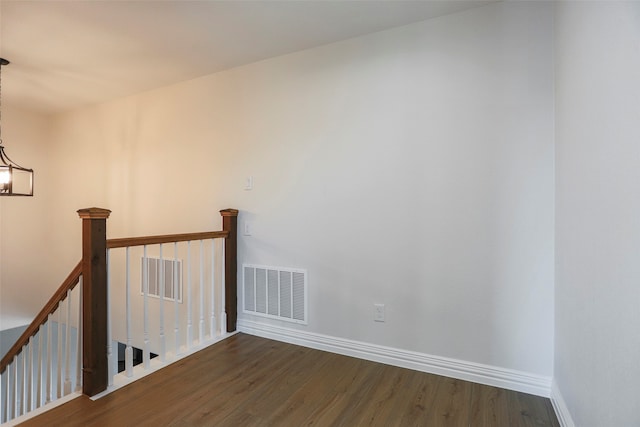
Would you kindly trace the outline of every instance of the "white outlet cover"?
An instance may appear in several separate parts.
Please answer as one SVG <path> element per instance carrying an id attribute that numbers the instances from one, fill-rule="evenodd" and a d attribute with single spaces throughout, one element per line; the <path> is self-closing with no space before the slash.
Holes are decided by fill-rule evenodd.
<path id="1" fill-rule="evenodd" d="M 383 304 L 374 304 L 374 321 L 379 322 L 385 322 L 385 305 Z"/>

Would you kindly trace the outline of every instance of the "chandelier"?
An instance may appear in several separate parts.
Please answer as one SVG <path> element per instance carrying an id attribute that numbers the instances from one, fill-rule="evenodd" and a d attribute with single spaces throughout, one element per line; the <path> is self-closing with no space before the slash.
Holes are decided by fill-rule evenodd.
<path id="1" fill-rule="evenodd" d="M 24 168 L 11 160 L 6 153 L 3 145 L 1 125 L 1 81 L 2 67 L 7 65 L 11 62 L 3 58 L 0 58 L 0 196 L 33 196 L 33 169 Z"/>

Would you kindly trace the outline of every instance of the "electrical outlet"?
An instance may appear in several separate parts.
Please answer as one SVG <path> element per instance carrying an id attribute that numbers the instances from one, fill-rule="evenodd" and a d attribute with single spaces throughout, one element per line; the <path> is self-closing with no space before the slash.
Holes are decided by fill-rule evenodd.
<path id="1" fill-rule="evenodd" d="M 379 322 L 385 322 L 385 305 L 383 304 L 374 304 L 374 321 Z"/>

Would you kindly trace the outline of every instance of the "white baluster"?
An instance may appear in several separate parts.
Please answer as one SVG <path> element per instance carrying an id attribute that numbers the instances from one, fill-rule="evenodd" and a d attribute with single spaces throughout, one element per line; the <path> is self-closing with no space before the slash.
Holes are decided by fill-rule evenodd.
<path id="1" fill-rule="evenodd" d="M 132 377 L 133 373 L 133 353 L 132 344 L 131 321 L 131 312 L 130 279 L 130 247 L 126 247 L 126 317 L 127 339 L 127 346 L 125 352 L 125 364 L 127 377 Z"/>
<path id="2" fill-rule="evenodd" d="M 10 365 L 8 365 L 5 370 L 4 374 L 5 382 L 5 395 L 3 400 L 4 414 L 4 421 L 7 421 L 11 419 L 11 395 L 10 389 L 11 391 L 10 369 Z"/>
<path id="3" fill-rule="evenodd" d="M 179 292 L 178 279 L 178 265 L 179 267 L 178 257 L 177 242 L 174 242 L 174 250 L 173 273 L 173 285 L 174 307 L 174 330 L 175 346 L 174 357 L 178 357 L 180 345 L 179 326 L 179 308 L 178 301 L 179 297 L 178 292 Z"/>
<path id="4" fill-rule="evenodd" d="M 71 315 L 72 305 L 71 290 L 68 290 L 66 298 L 67 304 L 66 320 L 65 337 L 65 377 L 63 395 L 68 395 L 71 391 L 71 353 L 72 351 L 70 333 L 71 335 Z"/>
<path id="5" fill-rule="evenodd" d="M 113 386 L 113 376 L 117 373 L 117 369 L 114 369 L 114 363 L 112 339 L 112 329 L 111 302 L 110 298 L 111 294 L 111 284 L 110 261 L 111 249 L 108 249 L 106 256 L 107 282 L 106 286 L 107 322 L 107 346 L 106 350 L 107 354 L 107 364 L 108 386 L 109 387 Z"/>
<path id="6" fill-rule="evenodd" d="M 221 241 L 222 245 L 221 254 L 222 260 L 221 289 L 221 310 L 220 308 L 221 316 L 221 332 L 223 335 L 227 333 L 227 324 L 226 301 L 226 271 L 225 244 L 226 240 Z"/>
<path id="7" fill-rule="evenodd" d="M 191 241 L 188 241 L 187 244 L 187 350 L 191 349 L 193 341 L 193 336 L 192 311 L 192 305 L 191 282 Z"/>
<path id="8" fill-rule="evenodd" d="M 46 324 L 41 326 L 38 332 L 38 352 L 37 381 L 36 390 L 37 396 L 36 403 L 36 407 L 40 407 L 44 402 L 43 396 L 44 388 L 44 383 L 43 379 L 45 374 L 43 367 L 44 336 L 45 332 L 43 329 L 46 328 Z"/>
<path id="9" fill-rule="evenodd" d="M 32 335 L 29 339 L 28 364 L 27 371 L 28 379 L 27 386 L 28 384 L 27 399 L 27 406 L 26 410 L 30 411 L 34 409 L 34 404 L 33 399 L 34 395 L 33 390 L 33 383 L 34 379 L 33 377 L 34 373 L 33 358 L 34 337 Z"/>
<path id="10" fill-rule="evenodd" d="M 17 399 L 17 412 L 18 416 L 23 415 L 23 404 L 24 398 L 23 394 L 24 386 L 24 350 L 24 345 L 17 356 L 17 370 L 16 374 L 17 382 L 17 392 L 18 390 Z"/>
<path id="11" fill-rule="evenodd" d="M 5 423 L 7 420 L 6 416 L 7 412 L 7 407 L 6 402 L 8 394 L 8 387 L 6 382 L 7 374 L 7 369 L 0 375 L 0 424 Z"/>
<path id="12" fill-rule="evenodd" d="M 150 369 L 150 352 L 148 310 L 148 302 L 149 280 L 149 264 L 147 254 L 147 245 L 143 245 L 144 266 L 143 271 L 143 298 L 144 306 L 143 310 L 144 336 L 144 341 L 143 358 L 145 371 L 146 370 Z"/>
<path id="13" fill-rule="evenodd" d="M 8 364 L 5 373 L 7 376 L 7 407 L 6 411 L 7 415 L 7 420 L 11 420 L 13 417 L 13 404 L 14 394 L 10 391 L 13 390 L 13 382 L 11 378 L 12 377 L 11 370 L 11 364 Z"/>
<path id="14" fill-rule="evenodd" d="M 12 388 L 11 373 L 11 366 L 12 365 L 8 364 L 5 370 L 6 380 L 6 390 L 5 419 L 8 420 L 12 419 L 12 399 L 13 395 L 11 392 Z"/>
<path id="15" fill-rule="evenodd" d="M 202 344 L 204 339 L 204 283 L 204 257 L 203 240 L 200 240 L 200 269 L 199 292 L 200 292 L 199 299 L 199 344 Z"/>
<path id="16" fill-rule="evenodd" d="M 46 404 L 52 400 L 53 376 L 53 372 L 52 349 L 53 345 L 52 340 L 52 330 L 53 326 L 52 321 L 52 314 L 49 313 L 47 323 L 47 356 L 45 364 L 46 372 Z"/>
<path id="17" fill-rule="evenodd" d="M 82 390 L 82 386 L 83 380 L 82 376 L 83 354 L 82 352 L 83 342 L 83 278 L 84 277 L 80 276 L 78 285 L 78 317 L 76 343 L 76 391 L 79 392 Z"/>
<path id="18" fill-rule="evenodd" d="M 11 392 L 12 388 L 11 375 L 11 366 L 10 364 L 6 367 L 4 375 L 6 376 L 6 382 L 5 415 L 5 420 L 12 420 L 12 399 L 13 395 Z"/>
<path id="19" fill-rule="evenodd" d="M 56 398 L 60 398 L 62 396 L 63 376 L 62 368 L 63 366 L 63 356 L 62 352 L 63 346 L 63 315 L 62 302 L 58 305 L 57 312 L 58 323 L 57 334 L 57 358 L 56 362 L 57 367 L 56 374 Z"/>
<path id="20" fill-rule="evenodd" d="M 0 422 L 5 422 L 11 419 L 10 416 L 10 384 L 9 380 L 10 374 L 9 366 L 7 366 L 4 373 L 3 372 L 4 378 L 4 393 L 5 391 L 4 397 L 2 400 L 2 406 L 3 410 L 2 417 L 0 417 Z"/>
<path id="21" fill-rule="evenodd" d="M 19 416 L 19 405 L 20 407 L 18 380 L 18 357 L 16 354 L 12 363 L 13 379 L 13 409 L 12 414 L 13 412 L 13 418 Z"/>
<path id="22" fill-rule="evenodd" d="M 211 241 L 211 279 L 210 302 L 210 312 L 211 310 L 210 319 L 210 328 L 209 326 L 210 334 L 210 338 L 213 339 L 216 335 L 216 329 L 215 306 L 215 251 L 215 241 L 213 238 Z"/>
<path id="23" fill-rule="evenodd" d="M 21 391 L 20 404 L 19 406 L 21 415 L 26 413 L 27 397 L 26 376 L 27 378 L 27 359 L 28 349 L 26 344 L 21 350 L 21 362 L 20 366 L 21 374 L 20 372 L 21 378 L 20 385 Z"/>
<path id="24" fill-rule="evenodd" d="M 165 318 L 164 314 L 165 302 L 165 272 L 163 254 L 163 244 L 160 244 L 159 246 L 160 270 L 160 288 L 159 292 L 160 302 L 160 322 L 159 326 L 160 344 L 160 360 L 165 363 L 166 360 L 166 339 L 164 331 Z"/>

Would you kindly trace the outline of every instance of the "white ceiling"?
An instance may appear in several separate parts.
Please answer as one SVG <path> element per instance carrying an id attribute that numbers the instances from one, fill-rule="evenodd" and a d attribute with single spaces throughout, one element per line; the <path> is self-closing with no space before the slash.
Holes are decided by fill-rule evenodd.
<path id="1" fill-rule="evenodd" d="M 120 0 L 67 1 L 47 0 L 0 0 L 0 56 L 11 61 L 11 65 L 2 68 L 2 101 L 5 106 L 10 105 L 44 113 L 54 113 L 125 96 L 276 56 L 455 12 L 492 2 L 480 0 L 409 1 L 395 0 L 378 1 L 362 0 L 229 1 L 153 0 L 124 1 Z"/>

